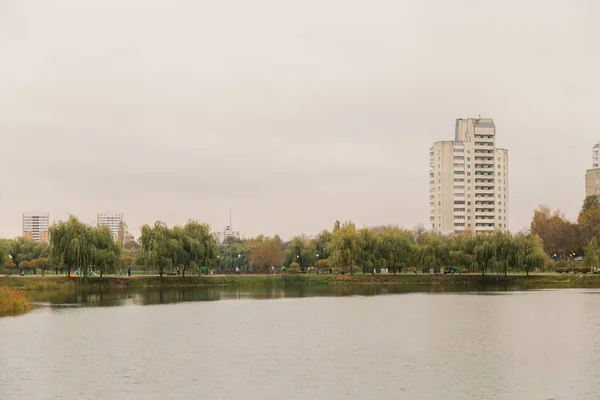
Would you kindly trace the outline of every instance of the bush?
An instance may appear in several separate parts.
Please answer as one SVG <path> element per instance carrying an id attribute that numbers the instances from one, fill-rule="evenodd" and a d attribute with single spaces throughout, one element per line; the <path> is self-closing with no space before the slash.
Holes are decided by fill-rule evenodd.
<path id="1" fill-rule="evenodd" d="M 318 273 L 329 273 L 330 271 L 330 267 L 328 259 L 322 259 L 317 261 L 317 269 Z"/>
<path id="2" fill-rule="evenodd" d="M 547 259 L 545 265 L 543 269 L 543 272 L 550 271 L 555 271 L 556 267 L 556 261 L 553 259 L 549 259 L 551 258 Z"/>
<path id="3" fill-rule="evenodd" d="M 577 273 L 584 273 L 582 274 L 591 273 L 592 268 L 590 267 L 582 266 L 578 266 L 574 268 Z"/>
<path id="4" fill-rule="evenodd" d="M 563 260 L 560 260 L 555 263 L 555 271 L 558 273 L 565 273 L 570 271 L 569 266 L 567 262 Z"/>
<path id="5" fill-rule="evenodd" d="M 290 264 L 290 265 L 286 272 L 289 274 L 298 274 L 301 272 L 299 263 L 294 262 Z"/>

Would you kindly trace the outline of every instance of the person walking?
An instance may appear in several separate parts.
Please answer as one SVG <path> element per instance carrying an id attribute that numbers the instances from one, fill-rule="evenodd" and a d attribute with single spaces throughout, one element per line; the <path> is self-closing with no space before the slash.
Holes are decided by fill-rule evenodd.
<path id="1" fill-rule="evenodd" d="M 127 274 L 129 276 L 131 276 L 131 269 L 132 268 L 128 267 Z"/>

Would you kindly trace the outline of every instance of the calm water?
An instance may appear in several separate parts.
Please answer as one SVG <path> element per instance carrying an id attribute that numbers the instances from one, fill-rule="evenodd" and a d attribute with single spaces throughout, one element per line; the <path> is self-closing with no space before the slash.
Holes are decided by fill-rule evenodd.
<path id="1" fill-rule="evenodd" d="M 463 293 L 417 293 L 418 288 L 352 288 L 324 289 L 314 292 L 305 289 L 244 292 L 216 289 L 197 289 L 127 293 L 84 293 L 40 294 L 38 299 L 46 305 L 24 317 L 0 319 L 0 399 L 389 399 L 568 399 L 599 399 L 600 391 L 600 290 Z M 352 296 L 399 292 L 404 294 Z M 75 305 L 103 305 L 111 307 L 83 307 Z"/>

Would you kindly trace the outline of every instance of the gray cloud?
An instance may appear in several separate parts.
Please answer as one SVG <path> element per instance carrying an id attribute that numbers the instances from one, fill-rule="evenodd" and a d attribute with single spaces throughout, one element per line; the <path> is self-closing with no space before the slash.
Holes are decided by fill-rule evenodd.
<path id="1" fill-rule="evenodd" d="M 575 218 L 584 193 L 584 172 L 591 164 L 591 147 L 600 140 L 595 122 L 600 96 L 600 56 L 597 51 L 599 6 L 596 1 L 536 0 L 495 2 L 430 0 L 354 2 L 338 0 L 302 1 L 258 0 L 168 1 L 164 0 L 40 1 L 6 0 L 0 3 L 0 95 L 1 169 L 0 232 L 7 237 L 19 235 L 21 211 L 44 210 L 61 219 L 71 213 L 93 221 L 96 211 L 122 211 L 132 228 L 159 219 L 172 224 L 198 217 L 219 229 L 227 222 L 229 208 L 234 209 L 234 226 L 248 236 L 260 233 L 275 234 L 315 233 L 338 219 L 353 219 L 359 224 L 397 223 L 409 227 L 428 221 L 428 149 L 433 141 L 452 139 L 455 118 L 483 115 L 496 118 L 499 145 L 510 149 L 511 230 L 527 226 L 534 207 L 545 202 Z"/>

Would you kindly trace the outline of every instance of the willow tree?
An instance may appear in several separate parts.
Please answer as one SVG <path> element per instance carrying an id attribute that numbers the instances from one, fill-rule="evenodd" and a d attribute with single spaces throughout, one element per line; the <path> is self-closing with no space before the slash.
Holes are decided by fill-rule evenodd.
<path id="1" fill-rule="evenodd" d="M 350 267 L 350 273 L 352 274 L 360 257 L 360 239 L 358 233 L 354 224 L 350 222 L 344 223 L 341 227 L 337 227 L 338 223 L 336 221 L 336 227 L 333 232 L 331 244 L 331 255 L 329 259 L 331 264 L 336 267 L 341 268 L 345 271 Z"/>
<path id="2" fill-rule="evenodd" d="M 117 269 L 121 264 L 121 247 L 114 240 L 112 233 L 107 226 L 91 228 L 91 243 L 93 247 L 92 252 L 91 265 L 94 270 L 99 272 L 101 277 L 106 273 L 115 273 Z"/>
<path id="3" fill-rule="evenodd" d="M 137 263 L 145 266 L 149 266 L 158 271 L 159 274 L 162 278 L 166 269 L 173 265 L 173 261 L 170 254 L 169 243 L 171 233 L 167 225 L 158 220 L 153 226 L 145 225 L 141 227 L 141 249 L 138 255 Z"/>
<path id="4" fill-rule="evenodd" d="M 93 258 L 93 239 L 90 227 L 80 221 L 75 217 L 71 216 L 67 221 L 61 221 L 53 225 L 49 228 L 50 250 L 50 258 L 53 265 L 64 267 L 67 271 L 67 275 L 70 276 L 72 270 L 80 267 L 85 277 Z"/>
<path id="5" fill-rule="evenodd" d="M 0 270 L 2 270 L 6 268 L 8 260 L 9 260 L 9 250 L 3 246 L 1 244 L 0 247 Z"/>

